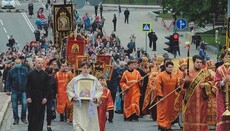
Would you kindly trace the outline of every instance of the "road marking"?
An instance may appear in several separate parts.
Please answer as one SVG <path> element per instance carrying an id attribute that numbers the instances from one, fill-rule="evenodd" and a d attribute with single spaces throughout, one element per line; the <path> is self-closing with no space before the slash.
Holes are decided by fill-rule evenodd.
<path id="1" fill-rule="evenodd" d="M 10 37 L 8 34 L 7 36 L 8 40 Z"/>
<path id="2" fill-rule="evenodd" d="M 3 28 L 4 30 L 7 35 L 7 32 L 4 26 Z"/>
<path id="3" fill-rule="evenodd" d="M 24 12 L 22 13 L 21 13 L 24 18 L 26 21 L 28 25 L 32 32 L 36 31 L 35 30 L 35 29 L 30 21 Z"/>
<path id="4" fill-rule="evenodd" d="M 43 4 L 41 0 L 39 0 L 40 4 L 45 8 L 46 8 L 44 4 Z"/>
<path id="5" fill-rule="evenodd" d="M 1 25 L 3 25 L 3 21 L 1 19 L 0 21 Z"/>
<path id="6" fill-rule="evenodd" d="M 17 0 L 15 1 L 16 5 L 21 5 L 19 1 Z"/>

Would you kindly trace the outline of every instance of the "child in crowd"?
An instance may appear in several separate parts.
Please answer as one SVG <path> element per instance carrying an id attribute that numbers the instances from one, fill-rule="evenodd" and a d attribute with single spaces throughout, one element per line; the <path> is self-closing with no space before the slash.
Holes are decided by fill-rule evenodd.
<path id="1" fill-rule="evenodd" d="M 107 87 L 107 85 L 106 80 L 104 75 L 100 75 L 98 78 L 98 79 L 100 83 L 103 87 L 103 93 L 101 97 L 101 101 L 99 105 L 98 106 L 98 115 L 99 121 L 100 131 L 105 131 L 106 120 L 107 120 L 109 114 L 108 111 L 110 110 L 114 110 L 114 105 L 110 90 Z"/>

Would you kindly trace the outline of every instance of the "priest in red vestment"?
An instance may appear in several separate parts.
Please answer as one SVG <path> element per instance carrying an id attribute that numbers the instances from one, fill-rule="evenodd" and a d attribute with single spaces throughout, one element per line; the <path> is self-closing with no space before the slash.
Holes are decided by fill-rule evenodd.
<path id="1" fill-rule="evenodd" d="M 230 52 L 229 49 L 225 55 L 224 60 L 224 64 L 217 68 L 216 74 L 215 77 L 216 87 L 218 88 L 217 93 L 217 118 L 216 131 L 229 131 L 230 129 L 230 117 L 222 116 L 223 114 L 226 110 L 226 106 L 228 106 L 228 109 L 230 109 L 230 105 L 226 105 L 226 93 L 230 94 L 230 90 L 226 91 L 226 86 L 229 86 L 229 90 L 230 88 L 229 84 L 230 80 Z M 230 101 L 229 97 L 228 99 L 228 103 Z"/>
<path id="2" fill-rule="evenodd" d="M 207 121 L 208 109 L 207 111 L 208 105 L 208 97 L 211 93 L 211 91 L 210 74 L 208 70 L 204 69 L 202 69 L 202 62 L 203 58 L 198 55 L 194 55 L 192 59 L 194 65 L 193 69 L 189 69 L 189 76 L 187 76 L 186 75 L 184 88 L 186 89 L 184 98 L 183 103 L 183 110 L 182 108 L 183 114 L 183 131 L 208 131 L 208 125 Z"/>

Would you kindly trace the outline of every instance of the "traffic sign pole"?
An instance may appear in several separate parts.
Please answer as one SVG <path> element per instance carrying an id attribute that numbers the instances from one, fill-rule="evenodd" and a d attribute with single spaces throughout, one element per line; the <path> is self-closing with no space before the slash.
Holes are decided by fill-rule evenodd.
<path id="1" fill-rule="evenodd" d="M 150 22 L 143 22 L 141 25 L 141 31 L 144 32 L 145 32 L 145 50 L 147 54 L 147 38 L 148 34 L 147 36 L 148 32 L 150 32 L 152 28 L 152 23 Z"/>
<path id="2" fill-rule="evenodd" d="M 145 47 L 146 51 L 147 54 L 147 32 L 145 32 L 146 37 L 145 41 L 146 41 Z"/>

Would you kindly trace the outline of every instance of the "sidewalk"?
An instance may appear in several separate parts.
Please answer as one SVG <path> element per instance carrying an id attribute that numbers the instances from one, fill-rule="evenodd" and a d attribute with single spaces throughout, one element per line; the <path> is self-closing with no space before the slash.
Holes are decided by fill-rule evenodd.
<path id="1" fill-rule="evenodd" d="M 10 101 L 11 97 L 6 95 L 4 92 L 0 92 L 0 125 L 1 127 L 4 117 L 4 116 L 10 103 Z"/>

